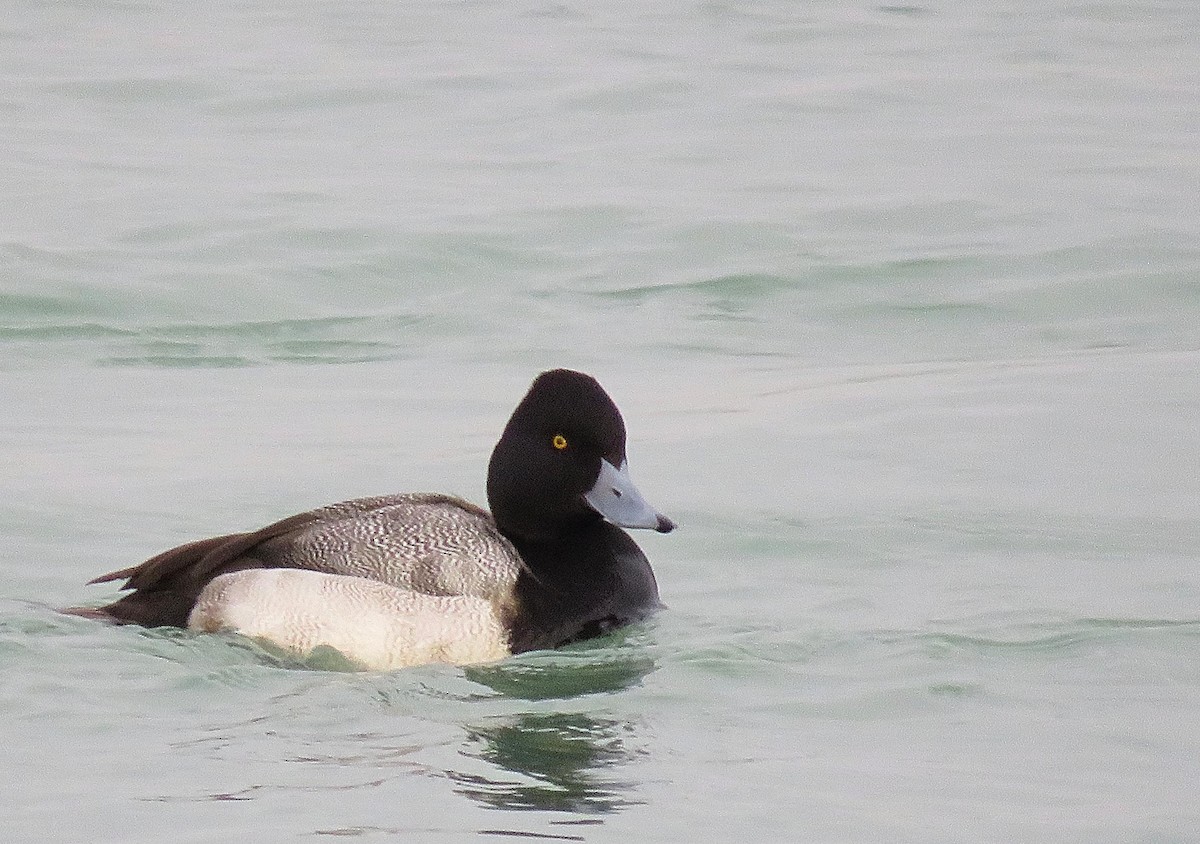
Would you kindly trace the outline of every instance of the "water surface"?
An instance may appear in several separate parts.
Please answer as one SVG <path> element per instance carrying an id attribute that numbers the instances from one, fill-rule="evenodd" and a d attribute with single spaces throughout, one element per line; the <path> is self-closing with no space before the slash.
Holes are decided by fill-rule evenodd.
<path id="1" fill-rule="evenodd" d="M 0 793 L 0 818 L 10 841 L 387 838 L 591 841 L 1185 841 L 1200 824 L 1200 577 L 1200 386 L 1199 11 L 1191 2 L 903 5 L 826 2 L 387 3 L 49 4 L 17 0 L 0 23 L 0 187 L 0 703 L 9 774 Z M 356 674 L 328 655 L 299 664 L 237 638 L 108 627 L 54 611 L 115 594 L 83 582 L 191 538 L 250 528 L 335 499 L 405 490 L 446 490 L 482 503 L 487 455 L 511 409 L 538 370 L 563 364 L 595 373 L 623 407 L 638 486 L 682 527 L 670 536 L 640 535 L 670 608 L 650 622 L 588 644 L 486 666 Z"/>

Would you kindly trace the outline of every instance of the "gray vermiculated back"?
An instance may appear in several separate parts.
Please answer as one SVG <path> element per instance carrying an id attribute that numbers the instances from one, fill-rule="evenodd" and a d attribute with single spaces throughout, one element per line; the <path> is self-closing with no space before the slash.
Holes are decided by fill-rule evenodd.
<path id="1" fill-rule="evenodd" d="M 488 513 L 460 499 L 439 494 L 403 494 L 356 499 L 313 510 L 320 519 L 295 533 L 269 540 L 260 547 L 258 555 L 275 563 L 327 572 L 373 578 L 396 586 L 434 595 L 470 595 L 492 599 L 511 587 L 521 567 L 520 558 L 510 542 L 499 533 Z"/>

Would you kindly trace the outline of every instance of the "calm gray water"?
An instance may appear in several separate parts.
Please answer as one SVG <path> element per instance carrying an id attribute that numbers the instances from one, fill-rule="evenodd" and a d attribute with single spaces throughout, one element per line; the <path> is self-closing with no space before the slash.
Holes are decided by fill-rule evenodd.
<path id="1" fill-rule="evenodd" d="M 1194 1 L 890 4 L 843 2 L 426 2 L 9 2 L 0 22 L 0 370 L 0 824 L 6 841 L 431 840 L 974 842 L 1194 842 L 1200 817 L 1200 12 Z M 647 497 L 682 524 L 672 536 L 640 535 L 671 609 L 608 640 L 471 669 L 436 666 L 382 675 L 284 661 L 241 639 L 105 626 L 54 611 L 115 594 L 85 580 L 191 538 L 248 528 L 339 498 L 409 490 L 445 490 L 482 502 L 486 456 L 513 406 L 537 371 L 562 364 L 598 375 L 626 413 L 632 470 Z"/>

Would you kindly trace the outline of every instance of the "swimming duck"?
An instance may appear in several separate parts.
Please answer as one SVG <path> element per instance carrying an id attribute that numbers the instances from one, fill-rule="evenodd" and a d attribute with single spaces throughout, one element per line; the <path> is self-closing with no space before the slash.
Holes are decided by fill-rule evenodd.
<path id="1" fill-rule="evenodd" d="M 209 632 L 234 631 L 302 656 L 321 646 L 332 648 L 365 668 L 384 669 L 430 662 L 475 663 L 594 637 L 649 615 L 661 606 L 656 581 L 646 556 L 623 528 L 645 528 L 667 534 L 676 525 L 649 505 L 631 481 L 626 460 L 626 431 L 619 409 L 595 379 L 580 372 L 558 369 L 539 374 L 509 420 L 488 462 L 487 495 L 491 513 L 455 496 L 439 494 L 401 494 L 349 500 L 295 515 L 254 531 L 199 540 L 165 551 L 136 566 L 98 576 L 91 584 L 123 580 L 130 593 L 110 604 L 80 613 L 149 627 L 174 626 Z"/>

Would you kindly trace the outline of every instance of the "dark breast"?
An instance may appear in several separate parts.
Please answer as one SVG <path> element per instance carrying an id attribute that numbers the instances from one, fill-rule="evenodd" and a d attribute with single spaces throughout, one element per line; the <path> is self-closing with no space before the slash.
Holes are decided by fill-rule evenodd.
<path id="1" fill-rule="evenodd" d="M 647 559 L 635 542 L 622 530 L 606 522 L 598 522 L 593 528 L 566 541 L 533 545 L 516 543 L 527 565 L 518 578 L 516 586 L 516 609 L 508 622 L 511 632 L 511 648 L 514 653 L 557 647 L 567 643 L 595 637 L 646 617 L 661 607 L 656 581 Z"/>

